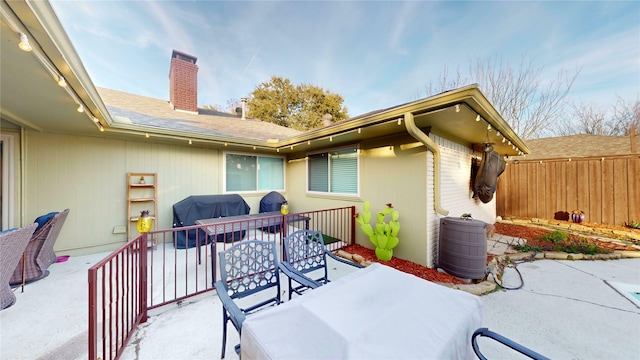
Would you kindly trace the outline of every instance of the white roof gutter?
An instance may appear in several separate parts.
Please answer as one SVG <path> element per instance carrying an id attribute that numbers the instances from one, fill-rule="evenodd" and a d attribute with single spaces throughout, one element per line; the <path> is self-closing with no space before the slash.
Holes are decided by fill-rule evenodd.
<path id="1" fill-rule="evenodd" d="M 442 209 L 440 202 L 441 195 L 440 176 L 440 155 L 439 146 L 417 127 L 415 123 L 413 114 L 407 111 L 404 115 L 404 122 L 408 133 L 423 144 L 433 153 L 434 159 L 434 207 L 436 212 L 444 216 L 448 215 L 449 211 Z"/>

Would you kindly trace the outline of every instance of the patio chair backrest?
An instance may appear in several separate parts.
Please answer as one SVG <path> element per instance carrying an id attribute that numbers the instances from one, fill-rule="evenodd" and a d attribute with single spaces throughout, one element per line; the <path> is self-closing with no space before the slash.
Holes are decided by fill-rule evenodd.
<path id="1" fill-rule="evenodd" d="M 37 261 L 44 270 L 57 261 L 57 257 L 53 249 L 56 241 L 59 235 L 69 213 L 70 209 L 66 209 L 56 215 L 44 226 L 50 226 L 50 229 L 39 253 L 37 257 Z"/>
<path id="2" fill-rule="evenodd" d="M 248 240 L 239 243 L 224 251 L 219 253 L 219 262 L 221 281 L 224 284 L 228 294 L 233 299 L 242 298 L 247 296 L 273 287 L 277 287 L 277 293 L 280 294 L 280 286 L 278 260 L 275 242 L 255 240 Z"/>
<path id="3" fill-rule="evenodd" d="M 12 275 L 17 266 L 30 239 L 37 226 L 36 222 L 22 228 L 4 232 L 0 234 L 0 310 L 10 306 L 17 300 L 10 287 L 9 282 Z"/>
<path id="4" fill-rule="evenodd" d="M 326 254 L 326 250 L 321 231 L 298 230 L 283 239 L 285 251 L 286 260 L 297 271 L 304 274 L 320 269 L 324 270 L 324 279 L 327 279 Z"/>
<path id="5" fill-rule="evenodd" d="M 21 261 L 15 269 L 10 281 L 12 285 L 38 280 L 46 276 L 46 272 L 49 266 L 57 261 L 57 257 L 53 248 L 68 215 L 70 209 L 66 209 L 61 212 L 57 213 L 37 229 L 33 234 L 24 252 L 24 263 Z"/>

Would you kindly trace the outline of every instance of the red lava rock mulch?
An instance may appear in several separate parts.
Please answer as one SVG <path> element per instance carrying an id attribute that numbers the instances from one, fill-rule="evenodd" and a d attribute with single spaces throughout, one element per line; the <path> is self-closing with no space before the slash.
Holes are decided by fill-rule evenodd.
<path id="1" fill-rule="evenodd" d="M 466 284 L 466 283 L 450 275 L 439 272 L 435 269 L 428 268 L 410 261 L 404 260 L 394 257 L 389 261 L 382 261 L 376 258 L 375 251 L 359 245 L 351 245 L 340 249 L 346 252 L 362 256 L 366 260 L 372 262 L 377 262 L 416 276 L 432 282 L 450 283 L 457 284 Z"/>
<path id="2" fill-rule="evenodd" d="M 540 243 L 536 240 L 553 231 L 544 228 L 498 223 L 494 224 L 496 233 L 504 235 L 526 239 L 528 244 L 533 246 L 540 245 L 544 248 L 546 244 Z M 606 241 L 602 241 L 591 238 L 584 238 L 597 245 L 608 250 L 614 250 L 637 251 L 637 248 L 632 246 L 624 245 Z M 606 228 L 612 228 L 610 225 Z M 606 227 L 603 224 L 602 227 Z"/>
<path id="3" fill-rule="evenodd" d="M 439 272 L 435 269 L 428 268 L 410 261 L 404 260 L 394 257 L 390 261 L 386 262 L 377 259 L 375 255 L 375 251 L 359 245 L 351 245 L 341 249 L 349 253 L 359 255 L 368 261 L 381 263 L 392 267 L 404 272 L 409 273 L 429 281 L 436 282 L 458 284 L 467 284 L 453 276 Z M 544 228 L 515 225 L 499 223 L 495 223 L 495 232 L 498 234 L 526 239 L 530 244 L 535 242 L 535 240 L 552 231 Z M 616 244 L 595 239 L 588 239 L 603 247 L 612 250 L 617 250 L 638 251 L 634 247 Z M 601 224 L 602 228 L 606 226 Z M 491 260 L 489 255 L 488 260 Z"/>

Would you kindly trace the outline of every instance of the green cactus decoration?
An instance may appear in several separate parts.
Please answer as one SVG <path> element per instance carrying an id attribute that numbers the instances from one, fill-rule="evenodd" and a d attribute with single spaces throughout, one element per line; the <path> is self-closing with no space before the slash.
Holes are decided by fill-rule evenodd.
<path id="1" fill-rule="evenodd" d="M 370 224 L 371 216 L 369 200 L 363 203 L 363 211 L 362 215 L 356 213 L 355 220 L 360 225 L 362 230 L 369 238 L 372 244 L 376 247 L 375 252 L 377 258 L 383 261 L 389 261 L 393 256 L 393 249 L 399 244 L 398 234 L 400 229 L 400 225 L 398 221 L 399 216 L 399 212 L 393 208 L 392 204 L 386 204 L 386 208 L 381 211 L 377 214 L 377 222 L 374 229 Z M 391 220 L 386 224 L 384 220 L 386 215 L 391 215 Z"/>

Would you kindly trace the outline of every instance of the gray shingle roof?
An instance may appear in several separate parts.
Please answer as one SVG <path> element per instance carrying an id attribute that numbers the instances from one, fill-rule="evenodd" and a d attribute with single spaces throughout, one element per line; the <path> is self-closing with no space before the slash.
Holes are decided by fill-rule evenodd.
<path id="1" fill-rule="evenodd" d="M 169 101 L 98 87 L 97 89 L 108 110 L 116 122 L 125 122 L 130 121 L 131 124 L 174 130 L 204 133 L 217 136 L 264 141 L 271 139 L 283 139 L 298 135 L 299 131 L 256 119 L 248 118 L 244 120 L 231 114 L 204 109 L 200 109 L 198 114 L 172 110 Z"/>

